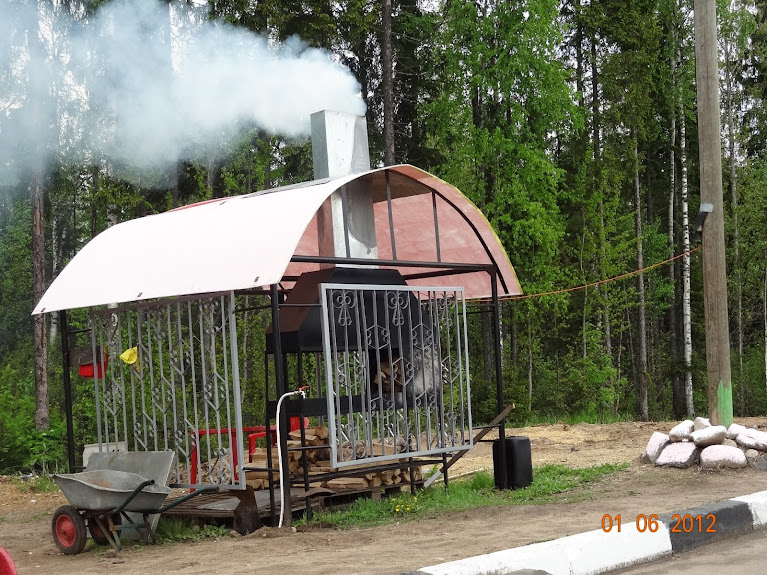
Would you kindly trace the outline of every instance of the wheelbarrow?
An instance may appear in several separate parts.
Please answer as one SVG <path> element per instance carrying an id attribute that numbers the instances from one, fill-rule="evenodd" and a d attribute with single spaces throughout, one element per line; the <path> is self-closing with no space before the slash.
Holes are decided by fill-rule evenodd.
<path id="1" fill-rule="evenodd" d="M 52 475 L 55 481 L 70 503 L 55 510 L 52 520 L 52 532 L 54 541 L 64 554 L 73 555 L 81 552 L 85 547 L 87 540 L 87 528 L 95 542 L 102 545 L 108 544 L 118 551 L 122 549 L 119 533 L 124 530 L 134 529 L 149 542 L 153 542 L 155 534 L 148 516 L 160 514 L 202 493 L 218 490 L 216 486 L 202 488 L 164 505 L 165 500 L 172 490 L 168 487 L 134 473 L 111 470 L 97 470 L 71 474 Z M 135 522 L 126 513 L 132 512 L 143 516 L 143 522 Z"/>

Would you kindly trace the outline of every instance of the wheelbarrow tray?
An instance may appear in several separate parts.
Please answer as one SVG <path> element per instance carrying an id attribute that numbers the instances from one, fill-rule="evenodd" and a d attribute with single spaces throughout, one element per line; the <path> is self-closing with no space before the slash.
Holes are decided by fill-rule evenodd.
<path id="1" fill-rule="evenodd" d="M 107 511 L 121 507 L 130 496 L 146 479 L 140 475 L 128 472 L 109 470 L 96 470 L 70 474 L 55 474 L 53 478 L 72 506 L 84 511 Z M 168 486 L 153 484 L 145 487 L 128 503 L 124 510 L 138 512 L 156 512 L 161 508 L 166 498 L 172 491 Z"/>

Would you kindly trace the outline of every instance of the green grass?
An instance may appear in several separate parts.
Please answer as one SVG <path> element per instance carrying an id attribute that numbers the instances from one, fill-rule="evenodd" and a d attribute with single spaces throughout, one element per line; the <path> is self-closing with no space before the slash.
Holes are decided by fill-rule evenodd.
<path id="1" fill-rule="evenodd" d="M 167 544 L 179 542 L 183 542 L 196 541 L 208 538 L 217 538 L 229 537 L 230 529 L 224 525 L 218 526 L 207 524 L 200 527 L 192 522 L 177 518 L 161 516 L 156 531 L 156 543 L 161 544 Z"/>
<path id="2" fill-rule="evenodd" d="M 342 528 L 357 526 L 370 526 L 458 511 L 481 507 L 505 505 L 539 504 L 553 501 L 557 494 L 591 484 L 626 468 L 628 464 L 606 464 L 587 468 L 574 469 L 559 465 L 547 465 L 534 469 L 534 483 L 527 488 L 511 491 L 495 491 L 493 477 L 483 471 L 466 480 L 450 482 L 447 490 L 437 486 L 420 492 L 415 497 L 409 493 L 398 494 L 395 498 L 379 501 L 364 499 L 357 500 L 347 510 L 334 513 L 329 511 L 315 515 L 311 523 Z"/>
<path id="3" fill-rule="evenodd" d="M 520 421 L 512 423 L 515 426 L 524 427 L 542 424 L 546 424 L 565 423 L 569 425 L 575 425 L 579 423 L 600 424 L 609 424 L 619 422 L 630 422 L 635 420 L 630 414 L 614 414 L 609 412 L 603 413 L 599 413 L 592 411 L 584 411 L 579 413 L 563 414 L 530 414 Z"/>
<path id="4" fill-rule="evenodd" d="M 59 488 L 51 477 L 47 476 L 42 476 L 40 477 L 34 477 L 23 480 L 19 478 L 14 478 L 12 481 L 15 487 L 22 493 L 46 493 L 57 492 Z"/>

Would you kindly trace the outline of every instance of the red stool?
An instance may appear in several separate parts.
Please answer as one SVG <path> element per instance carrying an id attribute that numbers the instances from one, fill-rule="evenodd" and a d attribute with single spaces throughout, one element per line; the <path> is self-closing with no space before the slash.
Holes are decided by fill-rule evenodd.
<path id="1" fill-rule="evenodd" d="M 199 438 L 203 436 L 228 434 L 230 438 L 230 446 L 232 450 L 232 461 L 234 469 L 234 480 L 238 481 L 238 450 L 234 448 L 236 445 L 236 428 L 223 428 L 221 429 L 200 429 L 193 437 L 194 444 L 190 456 L 191 461 L 190 478 L 190 484 L 196 484 L 198 476 L 198 452 Z M 252 454 L 255 452 L 256 440 L 261 437 L 265 437 L 267 433 L 265 426 L 250 426 L 242 428 L 243 433 L 249 433 L 248 438 L 249 462 L 252 462 Z M 301 428 L 300 417 L 290 417 L 291 431 L 295 431 Z M 276 428 L 272 425 L 270 432 L 273 444 L 276 444 Z M 309 422 L 308 418 L 303 418 L 303 425 L 304 429 L 308 428 Z"/>
<path id="2" fill-rule="evenodd" d="M 257 439 L 266 436 L 266 428 L 262 426 L 256 433 L 251 433 L 248 437 L 248 444 L 249 462 L 252 462 L 252 456 L 255 452 Z M 305 417 L 303 419 L 303 426 L 299 417 L 294 416 L 290 418 L 290 431 L 297 431 L 302 427 L 305 429 L 309 427 L 309 419 Z M 273 445 L 276 445 L 277 440 L 276 429 L 273 425 L 270 430 Z"/>

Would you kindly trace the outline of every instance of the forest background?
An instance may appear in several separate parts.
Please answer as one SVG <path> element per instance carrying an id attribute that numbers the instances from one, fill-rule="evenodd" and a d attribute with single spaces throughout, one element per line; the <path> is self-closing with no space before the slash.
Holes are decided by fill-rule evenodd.
<path id="1" fill-rule="evenodd" d="M 167 47 L 167 75 L 176 74 L 173 54 L 184 46 L 184 31 L 215 23 L 262 38 L 268 47 L 291 42 L 297 54 L 318 47 L 352 72 L 366 107 L 373 165 L 412 163 L 454 184 L 483 210 L 502 240 L 527 295 L 547 292 L 625 274 L 689 251 L 696 245 L 690 229 L 699 201 L 692 1 L 684 0 L 431 0 L 194 0 L 144 0 L 161 7 L 165 22 L 148 22 L 134 42 L 156 42 Z M 33 14 L 34 22 L 8 17 L 0 25 L 0 243 L 0 471 L 59 466 L 66 459 L 58 315 L 30 316 L 33 306 L 69 259 L 97 234 L 113 224 L 191 203 L 312 179 L 311 147 L 299 130 L 272 128 L 264 121 L 239 119 L 235 128 L 214 122 L 175 155 L 158 162 L 156 152 L 138 160 L 115 156 L 82 136 L 89 126 L 76 120 L 84 113 L 109 126 L 110 103 L 97 107 L 88 97 L 72 98 L 77 76 L 67 28 L 87 25 L 105 6 L 123 0 L 6 0 L 8 15 Z M 506 397 L 516 402 L 512 422 L 575 418 L 591 421 L 674 418 L 705 413 L 707 404 L 701 258 L 699 250 L 666 265 L 578 291 L 502 303 L 503 372 Z M 735 416 L 767 413 L 767 136 L 767 1 L 719 0 L 718 13 L 724 188 Z M 487 422 L 496 412 L 492 354 L 481 353 L 493 330 L 486 313 L 471 320 L 474 421 Z M 76 442 L 90 442 L 95 431 L 92 380 L 75 377 Z M 262 422 L 263 373 L 254 361 L 242 372 L 246 422 Z M 268 319 L 254 311 L 240 321 L 245 338 L 262 339 Z M 253 78 L 232 78 L 227 90 L 252 90 Z M 126 246 L 125 265 L 141 266 L 141 257 Z M 225 100 L 208 103 L 211 118 L 230 104 Z M 72 328 L 87 328 L 87 316 L 73 313 Z M 139 133 L 146 143 L 162 140 L 161 133 Z M 266 80 L 252 91 L 271 90 Z M 21 130 L 36 137 L 10 137 Z"/>

